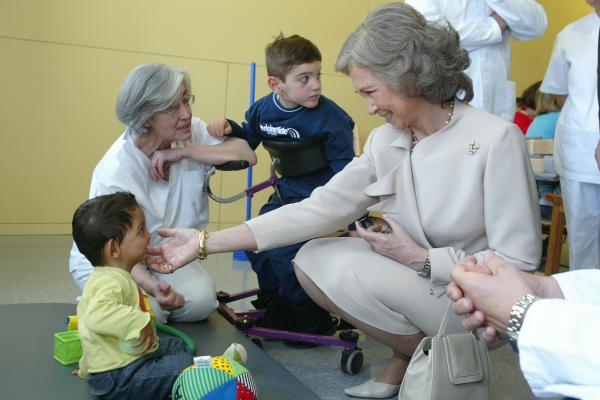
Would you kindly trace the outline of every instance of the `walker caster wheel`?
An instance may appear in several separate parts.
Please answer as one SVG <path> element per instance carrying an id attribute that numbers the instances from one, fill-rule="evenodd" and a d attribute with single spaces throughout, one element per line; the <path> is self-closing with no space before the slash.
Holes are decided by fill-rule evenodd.
<path id="1" fill-rule="evenodd" d="M 359 338 L 359 334 L 356 332 L 352 330 L 345 330 L 339 332 L 339 338 L 347 342 L 357 342 Z"/>
<path id="2" fill-rule="evenodd" d="M 256 337 L 254 337 L 250 339 L 255 345 L 261 349 L 263 349 L 263 342 L 260 338 Z"/>
<path id="3" fill-rule="evenodd" d="M 359 349 L 355 349 L 351 350 L 345 349 L 344 351 L 343 349 L 340 365 L 343 372 L 349 375 L 354 375 L 360 371 L 362 367 L 363 363 L 363 352 Z"/>
<path id="4" fill-rule="evenodd" d="M 218 302 L 222 303 L 227 301 L 230 297 L 230 294 L 227 292 L 223 291 L 219 291 L 216 293 L 216 297 L 218 301 Z"/>
<path id="5" fill-rule="evenodd" d="M 235 320 L 235 325 L 236 327 L 241 329 L 246 328 L 251 328 L 255 326 L 257 322 L 257 319 L 252 317 L 246 316 L 242 316 L 244 317 L 240 317 Z"/>

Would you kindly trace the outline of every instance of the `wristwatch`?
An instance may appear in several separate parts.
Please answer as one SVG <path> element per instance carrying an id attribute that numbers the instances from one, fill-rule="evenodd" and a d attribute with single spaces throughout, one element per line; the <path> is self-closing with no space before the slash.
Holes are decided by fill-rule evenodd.
<path id="1" fill-rule="evenodd" d="M 423 277 L 424 278 L 430 278 L 431 276 L 431 261 L 429 255 L 428 255 L 421 270 L 417 272 L 419 276 Z"/>
<path id="2" fill-rule="evenodd" d="M 531 294 L 526 294 L 518 301 L 513 305 L 507 325 L 506 334 L 507 339 L 512 348 L 515 353 L 519 354 L 518 345 L 518 337 L 523 323 L 524 317 L 528 309 L 538 298 Z"/>

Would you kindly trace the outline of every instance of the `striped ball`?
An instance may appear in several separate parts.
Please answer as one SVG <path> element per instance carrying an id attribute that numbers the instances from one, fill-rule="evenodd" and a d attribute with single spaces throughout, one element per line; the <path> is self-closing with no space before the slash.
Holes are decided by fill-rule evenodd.
<path id="1" fill-rule="evenodd" d="M 246 368 L 234 360 L 225 357 L 217 356 L 212 358 L 212 363 L 211 367 L 199 367 L 193 365 L 185 369 L 179 376 L 173 385 L 172 394 L 173 400 L 257 400 L 255 384 L 251 374 Z"/>

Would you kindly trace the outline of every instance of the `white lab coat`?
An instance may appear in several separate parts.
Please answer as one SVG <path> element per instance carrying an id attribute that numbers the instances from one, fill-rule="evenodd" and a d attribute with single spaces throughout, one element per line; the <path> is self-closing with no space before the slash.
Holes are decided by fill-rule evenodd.
<path id="1" fill-rule="evenodd" d="M 532 304 L 527 312 L 518 340 L 520 367 L 535 396 L 566 396 L 586 400 L 600 400 L 600 346 L 598 342 L 598 332 L 600 332 L 600 270 L 579 270 L 554 275 L 566 299 L 547 299 L 539 300 Z"/>
<path id="2" fill-rule="evenodd" d="M 566 26 L 557 36 L 551 58 L 540 91 L 561 95 L 568 95 L 557 122 L 554 143 L 555 169 L 561 179 L 561 186 L 569 234 L 569 264 L 571 269 L 592 268 L 599 268 L 599 259 L 598 232 L 600 224 L 600 212 L 598 207 L 600 196 L 600 176 L 594 155 L 594 150 L 600 138 L 600 130 L 598 116 L 597 86 L 598 34 L 600 27 L 600 17 L 594 12 Z"/>
<path id="3" fill-rule="evenodd" d="M 565 27 L 557 36 L 551 58 L 542 84 L 540 88 L 542 92 L 568 96 L 557 123 L 554 146 L 555 169 L 561 177 L 581 182 L 600 184 L 600 175 L 594 156 L 594 150 L 600 137 L 598 113 L 597 85 L 598 35 L 600 24 L 600 17 L 594 12 Z"/>
<path id="4" fill-rule="evenodd" d="M 430 21 L 438 21 L 447 19 L 460 35 L 461 45 L 470 53 L 471 65 L 465 72 L 470 76 L 473 82 L 474 97 L 470 104 L 474 106 L 497 115 L 512 122 L 514 118 L 516 98 L 515 83 L 509 80 L 510 57 L 509 36 L 516 40 L 530 40 L 542 36 L 547 26 L 547 18 L 542 6 L 534 0 L 406 0 L 405 3 L 410 5 L 420 12 Z M 489 15 L 494 11 L 508 23 L 508 29 L 502 34 L 498 23 Z"/>

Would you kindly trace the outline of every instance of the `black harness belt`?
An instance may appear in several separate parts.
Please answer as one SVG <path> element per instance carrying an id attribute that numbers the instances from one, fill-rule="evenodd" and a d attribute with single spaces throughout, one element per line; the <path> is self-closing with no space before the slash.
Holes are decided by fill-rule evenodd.
<path id="1" fill-rule="evenodd" d="M 285 177 L 297 177 L 309 174 L 326 167 L 329 167 L 329 163 L 325 157 L 322 141 L 302 142 L 263 140 L 263 147 L 267 150 L 275 164 L 275 169 L 280 176 Z"/>

